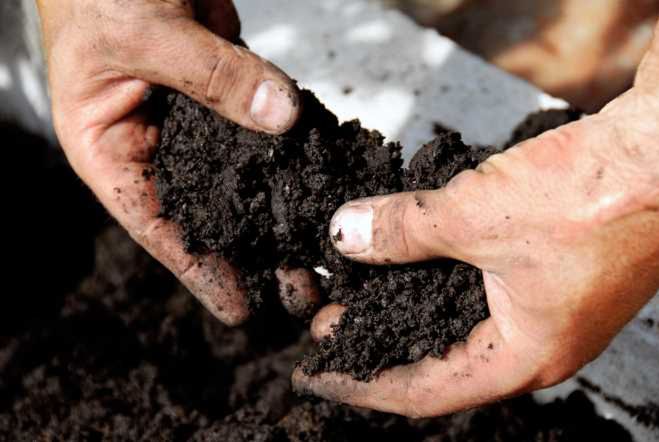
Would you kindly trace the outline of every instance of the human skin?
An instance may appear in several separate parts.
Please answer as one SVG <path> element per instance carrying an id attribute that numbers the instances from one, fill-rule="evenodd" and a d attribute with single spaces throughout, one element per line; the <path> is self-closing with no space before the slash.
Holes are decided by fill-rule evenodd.
<path id="1" fill-rule="evenodd" d="M 203 0 L 192 2 L 185 0 L 37 0 L 49 70 L 49 80 L 55 129 L 59 140 L 72 167 L 114 217 L 125 227 L 132 237 L 178 277 L 185 286 L 217 317 L 229 325 L 241 324 L 248 316 L 248 308 L 238 273 L 229 263 L 215 256 L 194 256 L 185 252 L 175 225 L 158 216 L 159 208 L 153 180 L 143 175 L 150 162 L 159 139 L 159 131 L 144 108 L 144 97 L 152 85 L 164 85 L 186 94 L 225 117 L 251 129 L 275 134 L 286 131 L 293 125 L 299 114 L 297 87 L 281 70 L 242 47 L 232 44 L 240 33 L 240 22 L 231 0 Z M 281 269 L 279 273 L 283 292 L 291 293 L 290 285 L 305 304 L 317 302 L 317 294 L 308 289 L 310 277 L 306 271 Z"/>
<path id="2" fill-rule="evenodd" d="M 634 87 L 596 114 L 549 132 L 492 157 L 476 169 L 460 173 L 444 189 L 371 198 L 348 203 L 337 211 L 330 226 L 330 236 L 342 238 L 334 246 L 348 258 L 371 264 L 407 263 L 445 257 L 461 260 L 482 269 L 491 317 L 476 326 L 465 343 L 454 345 L 442 359 L 428 357 L 417 363 L 385 370 L 369 383 L 358 382 L 343 374 L 325 373 L 309 377 L 297 368 L 292 377 L 296 390 L 355 405 L 415 417 L 442 415 L 557 384 L 598 356 L 627 322 L 656 292 L 659 285 L 659 36 L 655 35 L 654 43 L 639 68 Z M 329 335 L 342 310 L 339 305 L 320 310 L 312 324 L 312 336 L 318 339 Z"/>

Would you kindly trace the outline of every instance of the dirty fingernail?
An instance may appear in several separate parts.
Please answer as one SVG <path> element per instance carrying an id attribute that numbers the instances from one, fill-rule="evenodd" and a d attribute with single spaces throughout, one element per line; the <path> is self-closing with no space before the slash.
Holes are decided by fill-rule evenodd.
<path id="1" fill-rule="evenodd" d="M 287 129 L 292 125 L 294 117 L 296 113 L 296 98 L 288 88 L 281 85 L 272 80 L 265 80 L 260 84 L 255 93 L 251 104 L 250 115 L 253 121 L 264 130 L 270 132 L 280 132 Z"/>
<path id="2" fill-rule="evenodd" d="M 371 247 L 372 239 L 372 233 L 373 211 L 372 207 L 368 205 L 356 205 L 354 206 L 346 206 L 340 209 L 334 216 L 330 224 L 330 233 L 332 241 L 337 249 L 342 253 L 347 255 L 364 253 Z"/>

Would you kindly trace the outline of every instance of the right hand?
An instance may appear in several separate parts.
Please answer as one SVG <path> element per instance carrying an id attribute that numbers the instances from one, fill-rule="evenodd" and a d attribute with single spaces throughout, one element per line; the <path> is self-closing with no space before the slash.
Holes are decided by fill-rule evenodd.
<path id="1" fill-rule="evenodd" d="M 368 198 L 347 203 L 334 216 L 329 232 L 340 252 L 353 260 L 373 264 L 408 263 L 449 256 L 482 269 L 491 317 L 474 327 L 466 343 L 454 344 L 442 359 L 427 357 L 420 362 L 384 370 L 370 382 L 358 382 L 346 374 L 331 372 L 307 377 L 299 367 L 292 376 L 295 389 L 347 404 L 416 417 L 436 416 L 469 408 L 560 383 L 601 353 L 620 330 L 656 292 L 659 285 L 659 34 L 640 68 L 634 88 L 617 99 L 599 113 L 551 131 L 491 157 L 476 169 L 461 173 L 442 189 Z M 323 308 L 312 322 L 312 335 L 319 340 L 331 334 L 344 309 L 336 305 Z"/>
<path id="2" fill-rule="evenodd" d="M 69 161 L 76 172 L 89 186 L 109 212 L 125 227 L 132 237 L 178 277 L 216 317 L 231 325 L 245 321 L 249 312 L 237 271 L 226 261 L 215 256 L 191 256 L 184 249 L 176 226 L 158 216 L 159 208 L 153 180 L 145 178 L 142 173 L 149 164 L 159 139 L 159 129 L 150 122 L 141 105 L 150 85 L 164 85 L 186 94 L 225 117 L 250 129 L 276 134 L 287 131 L 295 122 L 299 113 L 296 86 L 281 70 L 242 47 L 232 44 L 240 33 L 240 22 L 231 0 L 102 0 L 38 0 L 49 71 L 49 82 L 56 133 Z M 310 274 L 302 270 L 281 270 L 277 272 L 284 292 L 292 285 L 303 302 L 318 302 Z M 195 17 L 203 19 L 205 26 L 195 21 Z"/>

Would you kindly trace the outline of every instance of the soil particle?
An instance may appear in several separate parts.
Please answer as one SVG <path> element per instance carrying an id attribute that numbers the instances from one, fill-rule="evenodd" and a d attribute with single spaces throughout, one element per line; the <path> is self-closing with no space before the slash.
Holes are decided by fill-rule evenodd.
<path id="1" fill-rule="evenodd" d="M 642 322 L 645 326 L 651 329 L 654 328 L 655 324 L 655 320 L 649 317 L 647 318 L 645 318 Z"/>

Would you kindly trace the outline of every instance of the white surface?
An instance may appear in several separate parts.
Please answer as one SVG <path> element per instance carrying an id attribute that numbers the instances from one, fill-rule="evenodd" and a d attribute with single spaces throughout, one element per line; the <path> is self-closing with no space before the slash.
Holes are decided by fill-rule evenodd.
<path id="1" fill-rule="evenodd" d="M 252 49 L 275 62 L 306 87 L 310 88 L 342 119 L 360 118 L 366 127 L 378 129 L 389 138 L 403 142 L 407 158 L 424 142 L 432 138 L 432 129 L 435 122 L 462 132 L 467 144 L 500 145 L 508 139 L 513 128 L 529 113 L 538 109 L 565 107 L 566 103 L 545 94 L 521 80 L 504 73 L 462 50 L 450 41 L 429 30 L 423 30 L 397 12 L 382 10 L 379 6 L 365 1 L 329 0 L 310 2 L 306 0 L 281 0 L 266 2 L 236 0 L 243 19 L 245 39 Z M 621 397 L 630 404 L 642 404 L 650 400 L 659 402 L 659 329 L 647 327 L 640 319 L 653 318 L 659 323 L 659 296 L 614 340 L 608 351 L 579 373 L 612 395 Z M 595 395 L 591 395 L 602 413 L 616 418 L 633 430 L 637 442 L 659 440 L 657 432 L 635 424 L 627 414 Z M 577 385 L 572 379 L 558 387 L 541 392 L 538 397 L 564 396 Z M 346 87 L 353 90 L 347 95 L 343 92 Z"/>
<path id="2" fill-rule="evenodd" d="M 511 131 L 530 111 L 550 107 L 566 107 L 565 103 L 540 92 L 525 82 L 502 72 L 460 49 L 449 40 L 439 37 L 436 32 L 419 28 L 398 12 L 381 10 L 378 6 L 364 1 L 330 0 L 311 2 L 300 0 L 283 0 L 264 2 L 243 0 L 236 2 L 243 19 L 244 38 L 254 51 L 278 64 L 305 87 L 313 90 L 342 119 L 360 118 L 365 126 L 378 129 L 388 138 L 402 141 L 407 154 L 432 137 L 433 122 L 439 122 L 463 133 L 467 144 L 500 144 L 507 140 Z M 343 92 L 346 87 L 353 90 L 349 95 Z"/>

